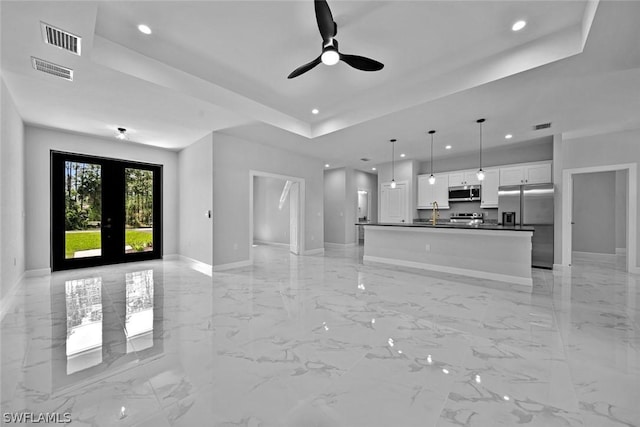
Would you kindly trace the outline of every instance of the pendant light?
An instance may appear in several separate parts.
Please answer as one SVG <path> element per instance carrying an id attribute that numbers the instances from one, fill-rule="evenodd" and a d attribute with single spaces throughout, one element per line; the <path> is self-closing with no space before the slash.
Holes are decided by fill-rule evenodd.
<path id="1" fill-rule="evenodd" d="M 431 163 L 431 173 L 429 178 L 428 181 L 431 185 L 435 184 L 436 180 L 435 176 L 433 174 L 433 141 L 434 135 L 436 131 L 435 130 L 431 130 L 428 132 L 431 136 L 431 157 L 430 155 Z"/>
<path id="2" fill-rule="evenodd" d="M 394 177 L 395 177 L 394 172 L 395 172 L 394 167 L 394 157 L 395 145 L 396 139 L 391 139 L 390 141 L 392 144 L 392 175 L 391 188 L 394 189 L 396 188 L 396 183 Z"/>
<path id="3" fill-rule="evenodd" d="M 476 175 L 479 181 L 483 181 L 485 177 L 485 174 L 482 168 L 482 125 L 485 121 L 484 117 L 483 119 L 478 119 L 477 122 L 479 124 L 480 130 L 480 149 L 479 153 L 480 167 Z"/>
<path id="4" fill-rule="evenodd" d="M 128 136 L 125 128 L 120 127 L 116 129 L 118 131 L 115 135 L 116 138 L 122 140 L 128 139 Z"/>

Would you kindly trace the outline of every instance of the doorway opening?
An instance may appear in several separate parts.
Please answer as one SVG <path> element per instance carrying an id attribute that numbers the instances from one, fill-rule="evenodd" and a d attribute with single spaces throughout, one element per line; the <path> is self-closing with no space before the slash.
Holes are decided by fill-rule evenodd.
<path id="1" fill-rule="evenodd" d="M 68 153 L 51 151 L 51 205 L 52 219 L 51 253 L 53 271 L 159 258 L 162 252 L 162 222 L 161 198 L 162 166 Z"/>
<path id="2" fill-rule="evenodd" d="M 271 244 L 288 247 L 292 254 L 298 255 L 304 252 L 304 218 L 305 180 L 301 178 L 256 171 L 250 171 L 250 231 L 249 235 L 251 248 L 261 244 Z M 253 262 L 253 249 L 250 253 L 251 262 Z"/>
<path id="3" fill-rule="evenodd" d="M 358 188 L 357 193 L 357 223 L 364 223 L 371 222 L 371 190 L 367 188 Z M 364 243 L 364 229 L 361 225 L 356 228 L 356 241 L 359 245 Z"/>
<path id="4" fill-rule="evenodd" d="M 636 259 L 637 238 L 636 233 L 637 209 L 637 168 L 635 164 L 604 166 L 563 170 L 563 181 L 562 238 L 562 265 L 571 265 L 575 262 L 600 262 L 630 272 L 637 272 Z"/>

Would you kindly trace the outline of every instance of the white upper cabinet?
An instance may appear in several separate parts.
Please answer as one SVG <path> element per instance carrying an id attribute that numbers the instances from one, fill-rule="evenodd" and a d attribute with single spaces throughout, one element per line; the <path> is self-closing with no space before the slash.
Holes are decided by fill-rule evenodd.
<path id="1" fill-rule="evenodd" d="M 471 170 L 469 171 L 463 171 L 451 173 L 448 174 L 449 178 L 449 186 L 452 187 L 470 185 L 480 185 L 480 181 L 477 179 L 476 170 Z"/>
<path id="2" fill-rule="evenodd" d="M 461 186 L 465 185 L 464 184 L 464 180 L 465 176 L 464 172 L 454 172 L 456 173 L 452 173 L 448 174 L 449 185 L 452 187 Z"/>
<path id="3" fill-rule="evenodd" d="M 500 170 L 497 168 L 485 169 L 485 177 L 481 185 L 481 201 L 480 208 L 498 208 L 498 189 L 500 182 Z"/>
<path id="4" fill-rule="evenodd" d="M 551 182 L 551 162 L 546 162 L 544 163 L 528 164 L 508 167 L 500 168 L 500 186 L 513 185 L 532 184 L 547 183 Z"/>
<path id="5" fill-rule="evenodd" d="M 449 174 L 433 174 L 436 179 L 435 184 L 430 184 L 428 180 L 431 175 L 425 174 L 418 176 L 418 209 L 432 209 L 434 200 L 437 204 L 439 209 L 449 209 L 448 195 L 449 179 Z"/>
<path id="6" fill-rule="evenodd" d="M 500 174 L 499 181 L 500 186 L 519 185 L 524 184 L 524 167 L 520 166 L 500 168 L 499 173 Z"/>
<path id="7" fill-rule="evenodd" d="M 525 166 L 525 184 L 529 184 L 548 183 L 552 182 L 552 172 L 551 163 L 544 163 L 538 164 Z"/>
<path id="8" fill-rule="evenodd" d="M 477 170 L 473 170 L 471 171 L 466 171 L 465 174 L 465 184 L 463 185 L 480 185 L 481 181 L 477 179 Z"/>

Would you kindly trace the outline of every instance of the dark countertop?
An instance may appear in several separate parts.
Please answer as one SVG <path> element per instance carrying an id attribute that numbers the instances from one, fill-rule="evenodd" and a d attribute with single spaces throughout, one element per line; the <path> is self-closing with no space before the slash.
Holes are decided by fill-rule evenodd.
<path id="1" fill-rule="evenodd" d="M 447 223 L 443 222 L 433 225 L 429 222 L 393 223 L 379 223 L 368 222 L 364 223 L 357 223 L 354 225 L 373 226 L 407 227 L 438 228 L 468 229 L 489 230 L 520 231 L 527 231 L 534 232 L 534 226 L 506 226 L 488 223 L 471 225 L 473 224 L 457 223 Z"/>

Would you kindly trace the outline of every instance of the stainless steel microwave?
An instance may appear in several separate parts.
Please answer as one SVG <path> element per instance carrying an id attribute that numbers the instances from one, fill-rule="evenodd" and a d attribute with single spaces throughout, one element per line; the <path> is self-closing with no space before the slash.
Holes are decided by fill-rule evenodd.
<path id="1" fill-rule="evenodd" d="M 459 186 L 457 187 L 449 187 L 449 201 L 475 201 L 481 199 L 480 194 L 480 186 Z"/>

